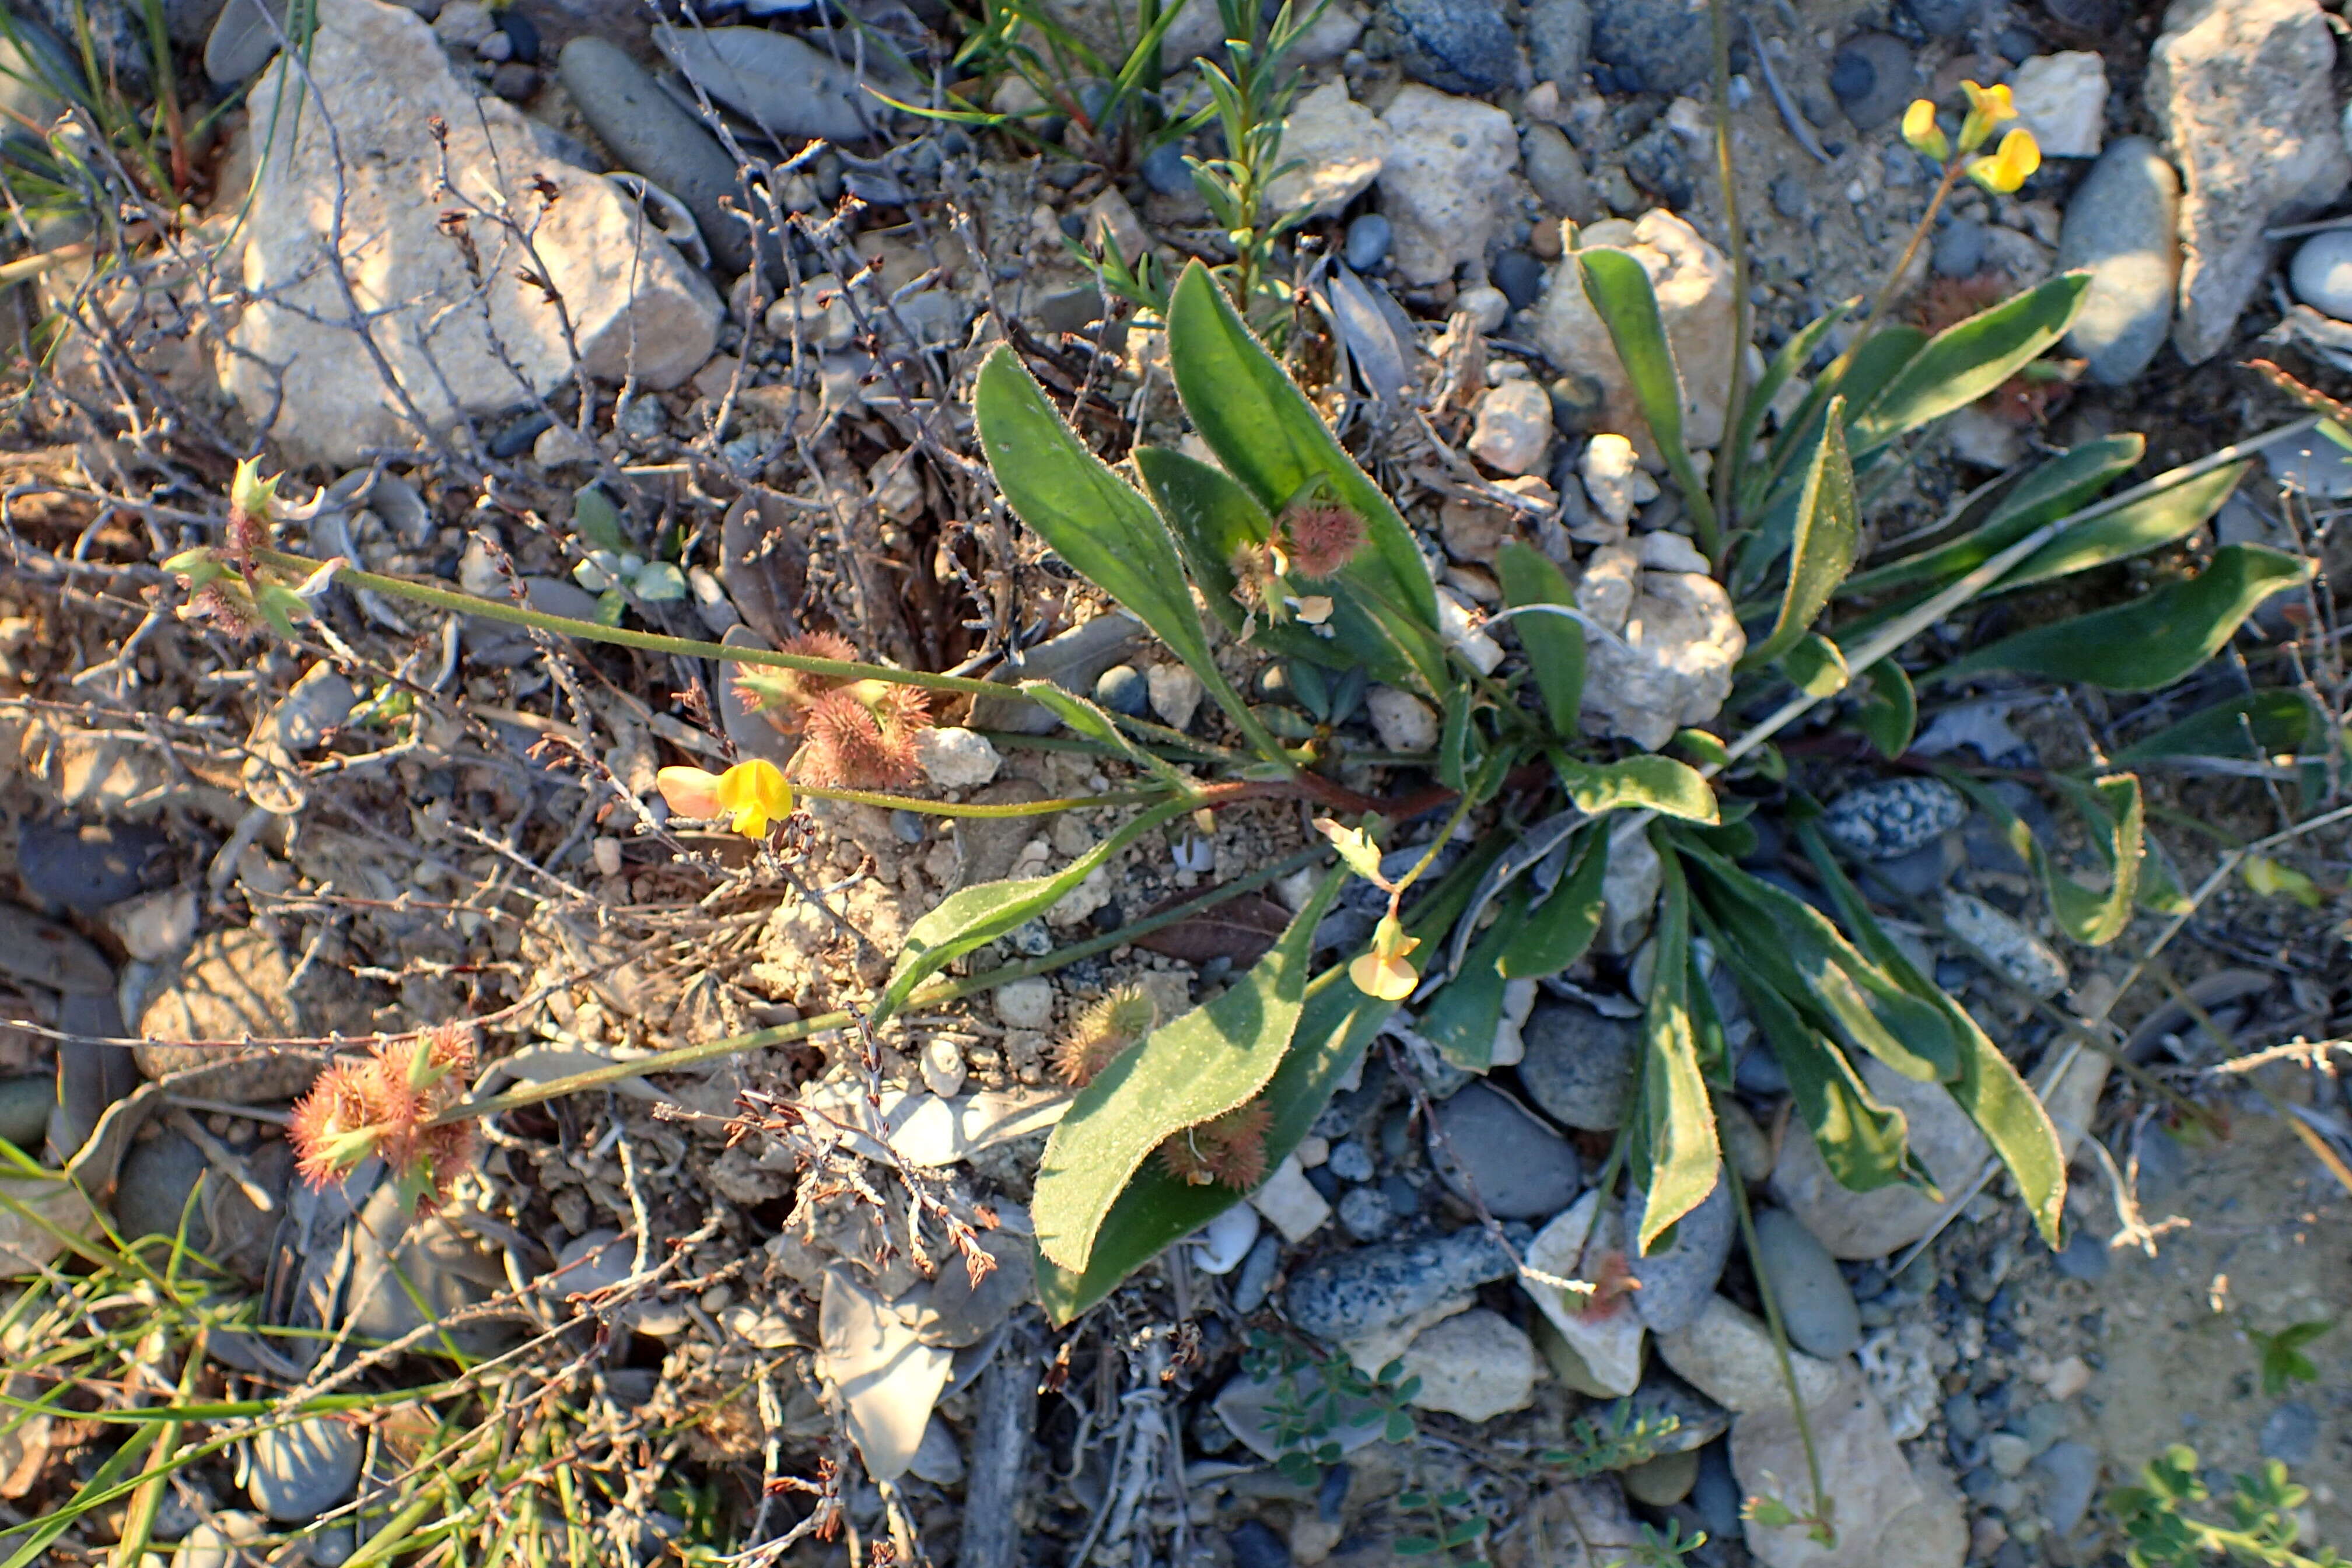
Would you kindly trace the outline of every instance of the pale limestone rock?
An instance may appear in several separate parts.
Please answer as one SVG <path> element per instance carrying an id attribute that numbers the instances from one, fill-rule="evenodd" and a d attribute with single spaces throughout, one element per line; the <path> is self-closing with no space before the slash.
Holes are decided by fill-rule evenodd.
<path id="1" fill-rule="evenodd" d="M 1384 214 L 1393 227 L 1392 263 L 1410 284 L 1432 284 L 1449 278 L 1465 263 L 1481 262 L 1513 205 L 1519 143 L 1509 114 L 1476 100 L 1454 97 L 1416 83 L 1404 86 L 1381 116 L 1391 142 L 1379 179 Z"/>
<path id="2" fill-rule="evenodd" d="M 1522 1331 L 1501 1315 L 1485 1309 L 1473 1309 L 1425 1329 L 1403 1352 L 1403 1376 L 1419 1378 L 1422 1384 L 1410 1402 L 1418 1407 L 1453 1414 L 1471 1422 L 1481 1422 L 1525 1406 L 1531 1399 L 1537 1367 L 1533 1344 Z"/>
<path id="3" fill-rule="evenodd" d="M 1683 385 L 1685 441 L 1695 448 L 1713 447 L 1722 437 L 1727 397 L 1737 346 L 1729 262 L 1681 217 L 1655 208 L 1633 224 L 1612 221 L 1592 225 L 1579 232 L 1581 245 L 1622 247 L 1649 272 L 1665 334 L 1675 354 Z M 1550 286 L 1533 311 L 1537 342 L 1556 365 L 1570 366 L 1600 382 L 1603 395 L 1599 424 L 1629 436 L 1647 463 L 1659 460 L 1655 444 L 1604 323 L 1585 296 L 1579 266 L 1571 254 L 1559 262 Z"/>
<path id="4" fill-rule="evenodd" d="M 916 738 L 917 761 L 931 783 L 941 789 L 966 789 L 982 786 L 993 779 L 1002 763 L 1001 755 L 986 737 L 971 730 L 950 726 L 919 731 Z"/>
<path id="5" fill-rule="evenodd" d="M 1529 379 L 1517 379 L 1489 389 L 1478 402 L 1474 430 L 1466 447 L 1473 457 L 1500 473 L 1516 477 L 1540 468 L 1550 445 L 1554 428 L 1549 395 L 1540 384 Z"/>
<path id="6" fill-rule="evenodd" d="M 1791 1121 L 1772 1175 L 1772 1187 L 1784 1205 L 1837 1258 L 1880 1258 L 1924 1237 L 1943 1206 L 1912 1187 L 1895 1184 L 1860 1194 L 1842 1186 L 1829 1170 L 1801 1118 Z M 1943 1085 L 1920 1083 L 1864 1055 L 1857 1064 L 1865 1085 L 1880 1101 L 1906 1114 L 1909 1146 L 1944 1193 L 1962 1193 L 1990 1152 L 1985 1141 Z"/>
<path id="7" fill-rule="evenodd" d="M 1729 693 L 1733 669 L 1746 648 L 1745 637 L 1726 590 L 1711 577 L 1698 573 L 1643 571 L 1638 593 L 1626 612 L 1621 636 L 1590 637 L 1583 708 L 1600 733 L 1622 736 L 1651 751 L 1665 743 L 1678 728 L 1706 723 L 1718 712 Z"/>
<path id="8" fill-rule="evenodd" d="M 1345 79 L 1338 76 L 1298 99 L 1283 125 L 1282 161 L 1301 160 L 1301 166 L 1276 177 L 1268 188 L 1271 210 L 1286 213 L 1311 202 L 1315 216 L 1334 217 L 1380 174 L 1391 142 L 1388 128 L 1375 113 L 1349 98 Z"/>
<path id="9" fill-rule="evenodd" d="M 2032 57 L 2019 65 L 2011 79 L 2013 100 L 2021 124 L 2033 133 L 2044 157 L 2095 158 L 2101 151 L 2108 86 L 2103 57 L 2092 51 L 2064 51 L 2051 55 Z"/>

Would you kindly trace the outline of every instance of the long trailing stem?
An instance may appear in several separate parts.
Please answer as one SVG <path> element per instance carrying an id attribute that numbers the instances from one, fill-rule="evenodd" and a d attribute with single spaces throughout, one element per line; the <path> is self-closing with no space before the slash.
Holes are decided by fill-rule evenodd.
<path id="1" fill-rule="evenodd" d="M 1833 1529 L 1829 1521 L 1828 1500 L 1818 1451 L 1803 1395 L 1795 1378 L 1785 1323 L 1772 1282 L 1759 1260 L 1753 1271 L 1773 1342 L 1782 1383 L 1788 1394 L 1806 1460 L 1812 1496 L 1812 1521 L 1817 1527 Z M 1745 1183 L 1735 1164 L 1727 1160 L 1722 1173 L 1731 1185 L 1742 1236 L 1751 1259 L 1759 1260 L 1761 1257 Z"/>

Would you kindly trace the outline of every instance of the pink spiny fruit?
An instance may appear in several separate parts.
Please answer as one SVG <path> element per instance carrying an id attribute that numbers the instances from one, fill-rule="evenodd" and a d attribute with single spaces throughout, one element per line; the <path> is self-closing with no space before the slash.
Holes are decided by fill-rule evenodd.
<path id="1" fill-rule="evenodd" d="M 1139 986 L 1123 986 L 1107 994 L 1079 1015 L 1057 1047 L 1055 1059 L 1056 1074 L 1067 1084 L 1079 1089 L 1088 1084 L 1120 1054 L 1150 1032 L 1157 1021 L 1157 1006 Z"/>
<path id="2" fill-rule="evenodd" d="M 1261 1100 L 1254 1099 L 1220 1116 L 1176 1133 L 1159 1147 L 1160 1159 L 1169 1173 L 1192 1185 L 1223 1184 L 1246 1193 L 1264 1180 L 1267 1170 L 1266 1133 L 1272 1123 L 1271 1109 Z"/>
<path id="3" fill-rule="evenodd" d="M 803 744 L 793 760 L 793 770 L 807 782 L 823 786 L 870 788 L 909 784 L 920 776 L 916 737 L 933 723 L 923 695 L 917 689 L 881 680 L 864 680 L 829 690 L 808 706 L 802 720 Z"/>
<path id="4" fill-rule="evenodd" d="M 846 684 L 842 679 L 774 666 L 746 666 L 734 679 L 735 690 L 746 705 L 788 733 L 800 731 L 808 710 L 823 697 Z M 833 632 L 816 631 L 789 638 L 781 651 L 802 657 L 855 662 L 857 658 L 856 649 L 846 639 Z"/>
<path id="5" fill-rule="evenodd" d="M 371 1154 L 382 1156 L 405 1203 L 419 1215 L 445 1201 L 457 1175 L 473 1163 L 477 1131 L 470 1120 L 429 1126 L 431 1120 L 462 1102 L 476 1058 L 470 1023 L 460 1021 L 425 1029 L 414 1040 L 376 1043 L 366 1061 L 341 1061 L 328 1068 L 292 1110 L 289 1133 L 301 1175 L 316 1188 L 340 1181 Z"/>
<path id="6" fill-rule="evenodd" d="M 1326 501 L 1297 505 L 1285 518 L 1283 526 L 1290 561 L 1299 574 L 1311 579 L 1327 579 L 1336 574 L 1350 562 L 1366 542 L 1367 533 L 1362 519 L 1349 508 Z"/>

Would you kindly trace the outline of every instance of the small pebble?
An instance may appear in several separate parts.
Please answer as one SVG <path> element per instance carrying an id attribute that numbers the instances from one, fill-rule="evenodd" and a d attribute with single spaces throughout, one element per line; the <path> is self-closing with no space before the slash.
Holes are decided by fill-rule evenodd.
<path id="1" fill-rule="evenodd" d="M 1801 220 L 1810 216 L 1811 205 L 1810 194 L 1801 177 L 1792 172 L 1785 172 L 1774 177 L 1769 188 L 1771 204 L 1780 216 L 1794 220 Z"/>
<path id="2" fill-rule="evenodd" d="M 1381 1190 L 1372 1186 L 1358 1186 L 1344 1192 L 1335 1207 L 1341 1225 L 1355 1240 L 1365 1242 L 1379 1241 L 1392 1229 L 1395 1218 Z"/>
<path id="3" fill-rule="evenodd" d="M 1504 293 L 1513 310 L 1525 310 L 1535 304 L 1541 296 L 1548 279 L 1547 269 L 1535 257 L 1524 250 L 1509 249 L 1496 257 L 1491 274 L 1494 284 Z"/>
<path id="4" fill-rule="evenodd" d="M 1243 1264 L 1260 1237 L 1261 1225 L 1259 1214 L 1246 1203 L 1237 1203 L 1207 1223 L 1193 1237 L 1192 1258 L 1196 1266 L 1209 1274 L 1223 1276 Z"/>
<path id="5" fill-rule="evenodd" d="M 1984 225 L 1970 218 L 1955 218 L 1936 235 L 1931 254 L 1933 268 L 1937 276 L 1955 279 L 1971 277 L 1983 268 L 1990 239 Z"/>
<path id="6" fill-rule="evenodd" d="M 1343 244 L 1343 258 L 1350 268 L 1360 272 L 1370 271 L 1386 261 L 1394 234 L 1389 220 L 1377 213 L 1366 213 L 1352 220 L 1348 227 Z"/>
<path id="7" fill-rule="evenodd" d="M 1690 1495 L 1698 1479 L 1701 1467 L 1700 1452 L 1696 1449 L 1687 1449 L 1663 1455 L 1626 1469 L 1621 1476 L 1626 1492 L 1633 1500 L 1652 1507 L 1664 1508 L 1679 1502 Z"/>
<path id="8" fill-rule="evenodd" d="M 1861 1324 L 1852 1291 L 1830 1254 L 1796 1217 L 1780 1208 L 1759 1207 L 1754 1214 L 1758 1267 L 1770 1281 L 1790 1340 L 1809 1353 L 1832 1361 L 1853 1352 L 1860 1342 Z"/>
<path id="9" fill-rule="evenodd" d="M 1097 702 L 1113 712 L 1130 717 L 1142 717 L 1150 709 L 1150 696 L 1147 683 L 1142 674 L 1131 666 L 1120 663 L 1105 671 L 1097 680 L 1094 696 Z"/>
<path id="10" fill-rule="evenodd" d="M 265 1431 L 253 1439 L 248 1493 L 255 1504 L 271 1518 L 287 1522 L 307 1521 L 329 1510 L 349 1495 L 357 1480 L 362 1447 L 355 1428 L 345 1420 L 319 1415 Z"/>
<path id="11" fill-rule="evenodd" d="M 1850 121 L 1860 130 L 1870 131 L 1895 119 L 1916 95 L 1913 55 L 1909 47 L 1889 35 L 1867 32 L 1855 35 L 1836 51 L 1830 65 L 1830 86 Z"/>
<path id="12" fill-rule="evenodd" d="M 1291 1568 L 1292 1559 L 1289 1548 L 1282 1536 L 1262 1521 L 1252 1519 L 1244 1521 L 1226 1537 L 1234 1568 Z"/>
<path id="13" fill-rule="evenodd" d="M 2296 250 L 2290 270 L 2290 282 L 2295 296 L 2305 303 L 2339 320 L 2352 321 L 2352 230 L 2333 230 L 2312 236 Z"/>
<path id="14" fill-rule="evenodd" d="M 2311 1405 L 2300 1400 L 2292 1400 L 2278 1405 L 2263 1422 L 2259 1438 L 2262 1454 L 2295 1468 L 2310 1462 L 2316 1448 L 2320 1420 Z"/>
<path id="15" fill-rule="evenodd" d="M 1168 142 L 1155 148 L 1144 157 L 1139 166 L 1142 176 L 1154 192 L 1165 195 L 1183 195 L 1195 190 L 1190 165 L 1186 163 L 1184 149 L 1181 142 Z"/>
<path id="16" fill-rule="evenodd" d="M 1360 1183 L 1371 1180 L 1374 1173 L 1374 1163 L 1369 1152 L 1361 1142 L 1354 1139 L 1349 1139 L 1330 1146 L 1327 1159 L 1334 1174 L 1349 1182 Z"/>
<path id="17" fill-rule="evenodd" d="M 1279 1266 L 1282 1246 L 1282 1238 L 1271 1231 L 1261 1234 L 1242 1264 L 1233 1291 L 1233 1300 L 1235 1312 L 1244 1316 L 1258 1310 L 1267 1298 Z"/>

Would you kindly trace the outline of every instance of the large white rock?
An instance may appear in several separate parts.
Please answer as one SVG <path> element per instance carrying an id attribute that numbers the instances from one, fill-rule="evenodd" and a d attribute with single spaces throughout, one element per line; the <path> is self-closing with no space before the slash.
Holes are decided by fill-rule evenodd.
<path id="1" fill-rule="evenodd" d="M 1663 209 L 1653 209 L 1633 224 L 1612 219 L 1586 226 L 1577 233 L 1580 247 L 1622 247 L 1635 258 L 1650 276 L 1666 337 L 1674 352 L 1683 384 L 1685 440 L 1696 448 L 1712 448 L 1723 437 L 1725 404 L 1737 347 L 1729 263 L 1683 219 Z M 1605 325 L 1586 297 L 1573 255 L 1562 258 L 1543 298 L 1535 308 L 1537 342 L 1552 362 L 1599 381 L 1603 405 L 1594 423 L 1629 437 L 1648 462 L 1657 461 L 1657 448 Z"/>
<path id="2" fill-rule="evenodd" d="M 1391 142 L 1388 128 L 1370 110 L 1349 98 L 1345 79 L 1338 76 L 1299 99 L 1284 122 L 1281 160 L 1286 163 L 1297 159 L 1301 165 L 1277 176 L 1268 187 L 1273 210 L 1285 214 L 1310 201 L 1316 216 L 1334 216 L 1380 174 Z"/>
<path id="3" fill-rule="evenodd" d="M 1509 114 L 1475 100 L 1447 95 L 1416 83 L 1404 86 L 1381 116 L 1391 142 L 1378 181 L 1384 213 L 1393 226 L 1393 265 L 1408 283 L 1426 285 L 1448 279 L 1465 262 L 1482 262 L 1501 225 L 1515 206 L 1520 146 Z"/>
<path id="4" fill-rule="evenodd" d="M 1640 1384 L 1645 1328 L 1631 1301 L 1618 1296 L 1589 1312 L 1582 1299 L 1521 1275 L 1518 1283 L 1575 1354 L 1594 1394 L 1628 1395 Z M 1545 1226 L 1528 1245 L 1526 1255 L 1529 1267 L 1556 1277 L 1594 1281 L 1601 1278 L 1607 1253 L 1622 1251 L 1615 1205 L 1606 1203 L 1602 1193 L 1594 1189 Z M 1605 1234 L 1593 1236 L 1597 1220 Z"/>
<path id="5" fill-rule="evenodd" d="M 1423 1331 L 1403 1353 L 1403 1376 L 1420 1378 L 1420 1386 L 1410 1402 L 1420 1408 L 1446 1412 L 1475 1423 L 1525 1406 L 1531 1399 L 1536 1370 L 1535 1348 L 1525 1333 L 1498 1313 L 1481 1308 L 1453 1316 Z"/>
<path id="6" fill-rule="evenodd" d="M 1466 446 L 1473 456 L 1492 468 L 1509 476 L 1523 475 L 1540 468 L 1553 436 L 1553 416 L 1549 395 L 1540 384 L 1525 378 L 1506 382 L 1484 393 L 1477 405 L 1474 431 Z"/>
<path id="7" fill-rule="evenodd" d="M 1790 1404 L 1789 1384 L 1781 1375 L 1777 1352 L 1768 1324 L 1718 1294 L 1711 1298 L 1696 1321 L 1678 1331 L 1655 1336 L 1659 1356 L 1680 1376 L 1723 1407 L 1739 1413 L 1784 1407 Z M 1834 1394 L 1840 1384 L 1839 1364 L 1822 1361 L 1791 1347 L 1790 1372 L 1809 1409 Z"/>
<path id="8" fill-rule="evenodd" d="M 2199 363 L 2219 352 L 2270 268 L 2272 247 L 2264 228 L 2333 203 L 2352 177 L 2352 163 L 2339 134 L 2331 74 L 2337 54 L 2328 18 L 2313 0 L 2174 0 L 2150 56 L 2145 97 L 2185 178 L 2180 220 L 2185 256 L 2174 342 L 2183 359 Z"/>
<path id="9" fill-rule="evenodd" d="M 1611 627 L 1613 634 L 1589 636 L 1583 710 L 1596 732 L 1629 738 L 1646 749 L 1656 750 L 1681 727 L 1702 724 L 1717 714 L 1729 693 L 1734 667 L 1746 649 L 1745 637 L 1726 590 L 1709 575 L 1690 572 L 1639 570 L 1640 550 L 1629 542 L 1597 550 L 1578 589 L 1579 605 Z M 1601 590 L 1627 580 L 1637 587 L 1619 616 L 1616 595 Z"/>
<path id="10" fill-rule="evenodd" d="M 2014 106 L 2024 127 L 2032 132 L 2045 157 L 2085 158 L 2097 156 L 2102 147 L 2107 85 L 2104 58 L 2092 51 L 2063 51 L 2055 54 L 2032 57 L 2019 65 L 2011 82 Z"/>
<path id="11" fill-rule="evenodd" d="M 409 448 L 464 414 L 490 414 L 558 387 L 573 368 L 557 307 L 516 274 L 542 267 L 569 315 L 582 359 L 592 374 L 616 381 L 634 366 L 643 386 L 675 386 L 710 356 L 722 310 L 719 298 L 609 181 L 552 154 L 516 108 L 476 92 L 454 73 L 429 26 L 412 9 L 374 0 L 320 0 L 310 68 L 317 96 L 288 82 L 282 116 L 253 115 L 268 140 L 241 267 L 244 286 L 265 299 L 245 308 L 220 361 L 223 384 L 294 462 L 352 466 L 371 447 Z M 459 242 L 438 227 L 443 212 L 468 205 L 508 209 L 530 235 L 529 252 L 485 215 L 467 225 L 480 272 L 470 274 Z M 255 85 L 250 103 L 276 102 L 286 68 L 282 57 Z M 391 385 L 352 326 L 353 303 L 370 318 L 369 336 L 397 386 Z M 446 124 L 448 191 L 428 120 Z M 551 204 L 533 186 L 542 176 L 555 193 Z M 240 157 L 256 156 L 249 132 Z"/>
<path id="12" fill-rule="evenodd" d="M 1896 1559 L 1916 1568 L 1959 1568 L 1967 1542 L 1962 1531 L 1956 1550 L 1942 1559 L 1918 1556 L 1909 1535 L 1930 1522 L 1920 1510 L 1930 1503 L 1857 1371 L 1848 1364 L 1833 1394 L 1809 1409 L 1809 1421 L 1835 1526 L 1833 1544 L 1822 1545 L 1801 1525 L 1769 1527 L 1749 1521 L 1744 1529 L 1748 1551 L 1768 1568 L 1880 1568 Z M 1790 1405 L 1741 1414 L 1732 1426 L 1731 1458 L 1735 1476 L 1746 1495 L 1771 1492 L 1801 1514 L 1813 1503 L 1805 1445 Z M 1932 1537 L 1948 1549 L 1952 1540 L 1948 1519 L 1935 1521 Z"/>

